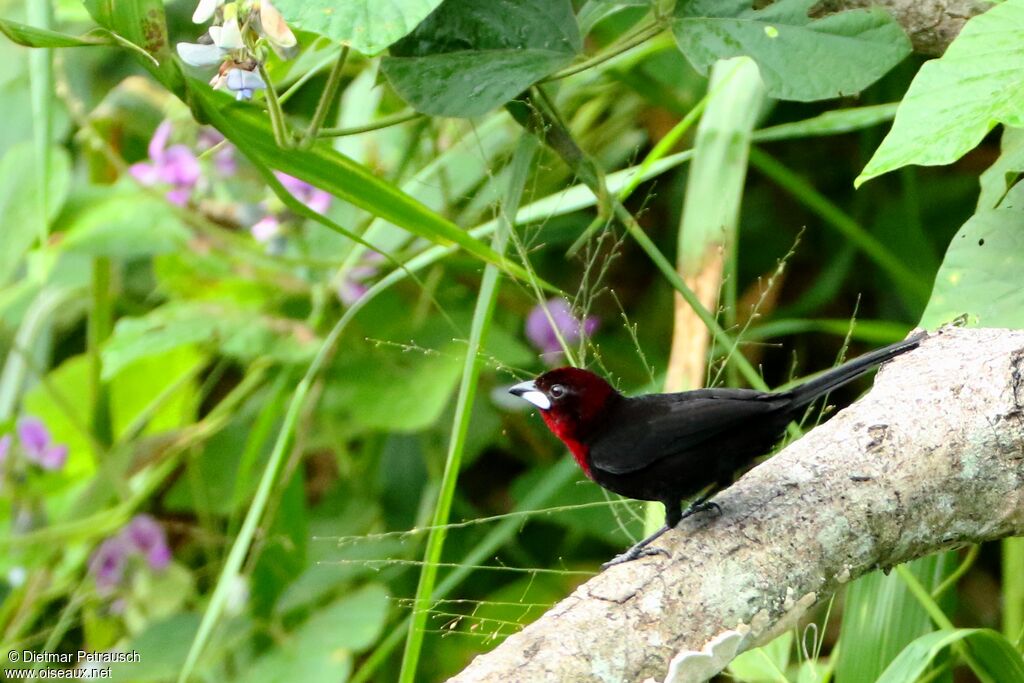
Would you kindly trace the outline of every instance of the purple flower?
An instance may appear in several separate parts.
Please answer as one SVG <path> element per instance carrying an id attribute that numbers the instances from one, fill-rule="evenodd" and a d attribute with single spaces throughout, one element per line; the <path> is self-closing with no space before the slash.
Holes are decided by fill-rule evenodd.
<path id="1" fill-rule="evenodd" d="M 261 219 L 256 223 L 251 226 L 250 231 L 253 237 L 259 242 L 264 243 L 269 242 L 281 234 L 281 225 L 279 219 L 273 215 L 268 215 Z"/>
<path id="2" fill-rule="evenodd" d="M 158 522 L 151 515 L 141 514 L 134 517 L 128 525 L 122 530 L 122 537 L 133 550 L 142 553 L 151 569 L 159 571 L 167 567 L 171 559 L 171 554 L 165 532 Z"/>
<path id="3" fill-rule="evenodd" d="M 285 188 L 310 209 L 323 215 L 329 209 L 332 199 L 330 194 L 304 181 L 284 173 L 275 171 L 275 175 Z"/>
<path id="4" fill-rule="evenodd" d="M 38 419 L 30 417 L 24 417 L 18 422 L 17 429 L 19 440 L 28 460 L 36 464 L 43 469 L 51 471 L 62 469 L 67 459 L 68 450 L 67 446 L 62 444 L 53 444 L 50 434 L 43 423 Z"/>
<path id="5" fill-rule="evenodd" d="M 197 157 L 188 147 L 180 144 L 166 147 L 173 127 L 169 121 L 164 121 L 155 131 L 148 148 L 150 162 L 140 162 L 131 166 L 129 172 L 142 184 L 148 186 L 159 184 L 166 184 L 172 186 L 165 196 L 170 201 L 178 205 L 186 204 L 201 175 L 201 169 Z"/>
<path id="6" fill-rule="evenodd" d="M 222 144 L 225 140 L 224 136 L 215 129 L 211 128 L 202 128 L 198 137 L 198 147 L 201 152 L 205 152 L 217 146 L 222 145 L 214 152 L 213 159 L 214 167 L 220 176 L 233 176 L 237 171 L 237 163 L 234 146 L 230 144 Z"/>
<path id="7" fill-rule="evenodd" d="M 336 286 L 336 291 L 339 298 L 346 306 L 351 306 L 369 291 L 365 281 L 377 275 L 378 271 L 377 267 L 371 264 L 381 261 L 383 257 L 378 252 L 370 252 L 363 260 L 361 264 L 348 269 L 340 283 Z"/>
<path id="8" fill-rule="evenodd" d="M 215 76 L 212 82 L 215 88 L 225 87 L 235 93 L 236 100 L 251 100 L 256 90 L 266 89 L 266 83 L 257 72 L 235 67 L 230 69 L 222 76 Z"/>
<path id="9" fill-rule="evenodd" d="M 573 313 L 570 305 L 566 300 L 559 298 L 552 298 L 545 303 L 551 318 L 550 322 L 543 305 L 537 305 L 530 311 L 525 324 L 525 333 L 530 342 L 540 351 L 545 360 L 555 361 L 562 355 L 562 349 L 555 331 L 551 324 L 552 320 L 566 343 L 570 345 L 577 343 L 582 337 L 592 335 L 599 325 L 599 317 L 589 315 L 582 323 Z"/>
<path id="10" fill-rule="evenodd" d="M 118 535 L 107 539 L 97 547 L 90 560 L 89 569 L 95 580 L 98 592 L 102 595 L 110 595 L 123 581 L 127 565 L 127 561 L 132 549 L 122 536 Z"/>
<path id="11" fill-rule="evenodd" d="M 10 451 L 11 441 L 11 435 L 5 435 L 0 438 L 0 467 L 4 464 Z"/>

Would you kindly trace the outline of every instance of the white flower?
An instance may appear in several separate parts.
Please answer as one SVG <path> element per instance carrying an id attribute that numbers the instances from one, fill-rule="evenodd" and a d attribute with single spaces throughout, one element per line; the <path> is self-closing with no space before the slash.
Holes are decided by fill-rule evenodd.
<path id="1" fill-rule="evenodd" d="M 194 23 L 204 23 L 212 17 L 220 6 L 224 4 L 224 0 L 200 0 L 192 18 Z"/>

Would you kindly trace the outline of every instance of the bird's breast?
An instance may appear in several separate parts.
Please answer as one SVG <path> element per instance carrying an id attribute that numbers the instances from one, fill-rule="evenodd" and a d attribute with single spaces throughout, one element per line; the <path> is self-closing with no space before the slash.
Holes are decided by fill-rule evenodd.
<path id="1" fill-rule="evenodd" d="M 542 411 L 542 417 L 549 428 L 569 449 L 577 463 L 588 478 L 593 479 L 589 461 L 589 447 L 584 443 L 576 438 L 574 427 L 568 422 L 548 411 Z"/>

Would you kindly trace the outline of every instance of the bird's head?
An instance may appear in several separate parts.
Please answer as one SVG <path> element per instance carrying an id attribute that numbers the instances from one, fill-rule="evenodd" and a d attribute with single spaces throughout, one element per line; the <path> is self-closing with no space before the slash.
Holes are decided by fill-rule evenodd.
<path id="1" fill-rule="evenodd" d="M 606 381 L 594 373 L 574 367 L 564 367 L 549 371 L 532 380 L 515 385 L 509 391 L 539 408 L 543 419 L 557 436 L 572 447 L 571 441 L 578 442 L 586 438 L 599 423 L 604 413 L 621 395 Z"/>

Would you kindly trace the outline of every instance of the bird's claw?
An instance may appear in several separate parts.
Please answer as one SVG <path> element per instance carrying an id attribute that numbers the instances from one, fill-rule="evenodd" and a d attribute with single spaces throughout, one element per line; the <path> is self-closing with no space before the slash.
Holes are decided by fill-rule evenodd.
<path id="1" fill-rule="evenodd" d="M 689 506 L 683 513 L 680 519 L 684 519 L 694 514 L 701 512 L 714 511 L 716 516 L 721 516 L 722 512 L 721 508 L 716 502 L 704 500 L 695 503 Z"/>
<path id="2" fill-rule="evenodd" d="M 666 550 L 662 548 L 652 547 L 643 547 L 631 549 L 602 564 L 600 568 L 605 569 L 620 564 L 626 563 L 644 557 L 659 555 L 663 555 L 667 558 L 671 557 L 670 553 Z"/>

